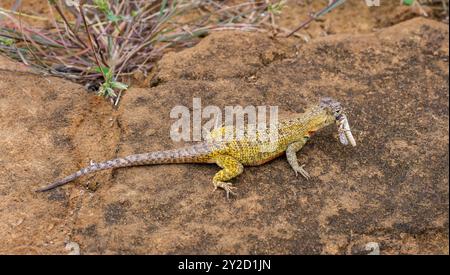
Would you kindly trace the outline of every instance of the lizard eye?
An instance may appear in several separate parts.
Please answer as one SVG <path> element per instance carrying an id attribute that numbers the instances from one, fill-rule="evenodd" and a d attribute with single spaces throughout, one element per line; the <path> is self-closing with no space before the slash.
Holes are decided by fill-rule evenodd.
<path id="1" fill-rule="evenodd" d="M 341 112 L 342 110 L 341 109 L 337 109 L 336 111 L 335 109 L 334 115 L 336 119 L 336 120 L 340 120 L 342 116 L 342 112 Z"/>

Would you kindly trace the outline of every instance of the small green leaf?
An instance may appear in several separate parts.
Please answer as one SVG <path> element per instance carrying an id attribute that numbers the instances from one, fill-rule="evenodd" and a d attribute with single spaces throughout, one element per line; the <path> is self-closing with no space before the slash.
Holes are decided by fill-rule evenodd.
<path id="1" fill-rule="evenodd" d="M 128 85 L 127 84 L 115 81 L 111 81 L 113 82 L 110 82 L 111 87 L 116 89 L 123 90 L 127 89 L 128 87 Z"/>
<path id="2" fill-rule="evenodd" d="M 95 66 L 94 69 L 95 72 L 102 73 L 104 75 L 108 74 L 110 70 L 108 67 L 101 67 Z"/>
<path id="3" fill-rule="evenodd" d="M 109 5 L 107 0 L 95 0 L 93 1 L 96 7 L 101 11 L 106 14 L 110 11 Z"/>
<path id="4" fill-rule="evenodd" d="M 100 67 L 96 66 L 95 68 L 94 66 L 94 71 L 102 74 L 105 80 L 105 83 L 109 83 L 112 79 L 113 75 L 113 72 L 109 69 L 111 68 L 105 67 Z"/>
<path id="5" fill-rule="evenodd" d="M 6 46 L 12 46 L 14 44 L 14 40 L 9 38 L 1 37 L 0 35 L 0 44 L 2 44 Z"/>
<path id="6" fill-rule="evenodd" d="M 403 4 L 406 5 L 411 6 L 414 2 L 414 0 L 403 0 Z"/>
<path id="7" fill-rule="evenodd" d="M 108 11 L 107 14 L 107 18 L 110 22 L 114 22 L 115 23 L 121 20 L 122 20 L 122 16 L 118 15 L 115 15 L 112 11 Z"/>
<path id="8" fill-rule="evenodd" d="M 108 97 L 117 97 L 117 96 L 112 88 L 108 87 L 107 89 L 106 87 L 106 92 L 105 96 Z"/>
<path id="9" fill-rule="evenodd" d="M 109 88 L 109 84 L 105 82 L 100 87 L 98 93 L 99 96 L 110 97 L 116 97 L 116 95 L 114 91 L 110 86 Z"/>

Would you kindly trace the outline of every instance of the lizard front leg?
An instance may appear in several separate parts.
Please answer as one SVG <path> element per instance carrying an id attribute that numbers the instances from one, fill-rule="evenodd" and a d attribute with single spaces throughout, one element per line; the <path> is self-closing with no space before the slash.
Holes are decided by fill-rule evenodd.
<path id="1" fill-rule="evenodd" d="M 228 199 L 230 194 L 237 195 L 231 190 L 236 189 L 232 184 L 227 181 L 239 175 L 243 172 L 243 165 L 239 161 L 232 157 L 227 155 L 221 155 L 214 157 L 215 162 L 218 166 L 222 168 L 222 169 L 214 175 L 213 179 L 214 191 L 219 187 L 225 190 Z"/>
<path id="2" fill-rule="evenodd" d="M 308 137 L 304 137 L 302 140 L 294 142 L 288 145 L 288 146 L 286 150 L 286 155 L 288 162 L 294 171 L 297 177 L 298 173 L 300 173 L 307 180 L 311 179 L 310 178 L 309 174 L 303 169 L 304 164 L 299 166 L 296 153 L 303 147 L 308 139 Z"/>

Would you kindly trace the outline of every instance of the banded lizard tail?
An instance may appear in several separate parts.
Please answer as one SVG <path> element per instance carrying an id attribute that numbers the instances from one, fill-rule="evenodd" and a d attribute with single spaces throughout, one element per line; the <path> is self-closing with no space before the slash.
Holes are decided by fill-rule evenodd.
<path id="1" fill-rule="evenodd" d="M 223 139 L 223 134 L 227 131 L 237 131 L 231 125 L 214 129 L 207 140 L 198 144 L 182 148 L 170 150 L 131 155 L 123 158 L 118 158 L 99 163 L 92 163 L 87 167 L 80 170 L 47 186 L 36 190 L 40 192 L 49 190 L 68 183 L 84 175 L 101 170 L 142 165 L 182 163 L 215 163 L 222 169 L 214 175 L 213 180 L 214 191 L 220 187 L 226 191 L 227 199 L 230 194 L 235 194 L 233 185 L 228 181 L 243 173 L 243 166 L 255 166 L 263 164 L 285 153 L 288 161 L 296 175 L 300 174 L 307 179 L 311 178 L 304 169 L 304 165 L 299 165 L 296 154 L 305 144 L 314 132 L 329 125 L 334 124 L 338 125 L 339 139 L 345 145 L 350 144 L 355 147 L 355 141 L 351 133 L 347 118 L 343 111 L 340 103 L 330 98 L 323 98 L 319 103 L 309 108 L 303 113 L 282 121 L 277 126 L 277 138 L 261 140 L 245 134 L 241 139 Z"/>

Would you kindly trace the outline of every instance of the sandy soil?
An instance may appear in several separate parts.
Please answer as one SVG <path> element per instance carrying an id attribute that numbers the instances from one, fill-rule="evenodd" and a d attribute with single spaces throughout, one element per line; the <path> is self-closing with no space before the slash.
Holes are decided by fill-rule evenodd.
<path id="1" fill-rule="evenodd" d="M 65 243 L 78 242 L 82 254 L 214 254 L 218 253 L 283 254 L 364 254 L 367 242 L 379 242 L 382 254 L 448 254 L 448 120 L 448 84 L 449 37 L 448 26 L 433 20 L 423 19 L 380 21 L 371 8 L 355 16 L 340 28 L 328 29 L 327 23 L 338 19 L 339 13 L 349 16 L 355 11 L 342 7 L 329 18 L 304 32 L 312 38 L 306 44 L 302 38 L 284 39 L 265 34 L 228 32 L 214 33 L 192 48 L 164 56 L 145 88 L 132 87 L 124 95 L 118 108 L 114 108 L 106 101 L 84 90 L 82 86 L 57 78 L 34 75 L 18 64 L 0 57 L 0 216 L 0 253 L 35 254 L 66 254 Z M 310 103 L 317 101 L 322 96 L 331 96 L 340 100 L 347 109 L 358 145 L 353 149 L 338 144 L 333 128 L 320 131 L 297 156 L 313 177 L 309 183 L 296 177 L 283 157 L 262 166 L 247 168 L 234 182 L 238 188 L 238 195 L 228 202 L 220 191 L 212 193 L 211 177 L 219 169 L 212 165 L 183 165 L 140 167 L 101 172 L 84 177 L 65 187 L 42 194 L 32 192 L 36 188 L 87 165 L 90 160 L 99 161 L 118 156 L 183 146 L 170 140 L 170 109 L 177 105 L 191 106 L 193 97 L 201 97 L 203 105 L 278 105 L 283 112 L 300 112 Z M 290 28 L 292 22 L 287 19 L 280 25 Z"/>

